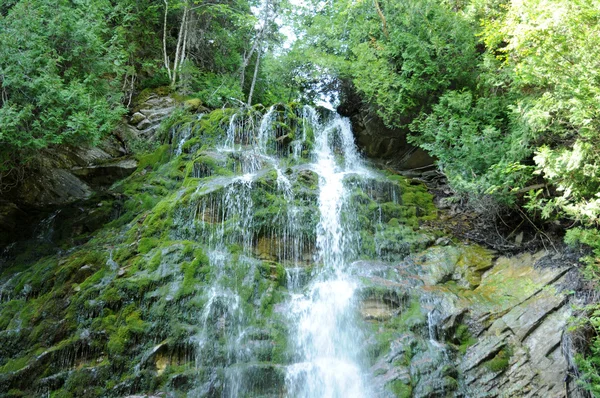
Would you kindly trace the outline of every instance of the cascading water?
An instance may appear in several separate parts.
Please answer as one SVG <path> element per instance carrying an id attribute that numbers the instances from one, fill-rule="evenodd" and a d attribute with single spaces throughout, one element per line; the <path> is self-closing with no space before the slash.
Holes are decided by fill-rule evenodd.
<path id="1" fill-rule="evenodd" d="M 322 124 L 315 109 L 306 106 L 301 109 L 295 135 L 282 131 L 279 126 L 288 120 L 281 121 L 280 110 L 272 106 L 263 116 L 241 110 L 230 117 L 224 143 L 216 150 L 221 157 L 232 160 L 228 163 L 238 175 L 202 182 L 197 189 L 198 203 L 193 207 L 192 220 L 198 220 L 198 238 L 210 248 L 211 266 L 217 270 L 201 316 L 202 328 L 196 339 L 200 353 L 207 349 L 208 340 L 218 338 L 211 323 L 218 317 L 228 331 L 220 333 L 231 343 L 225 365 L 232 369 L 240 368 L 236 363 L 247 357 L 240 346 L 244 336 L 249 334 L 238 291 L 242 286 L 232 282 L 227 270 L 231 271 L 229 245 L 238 244 L 245 255 L 252 256 L 255 245 L 268 241 L 279 260 L 288 263 L 290 284 L 288 327 L 293 354 L 285 376 L 287 397 L 365 397 L 369 395 L 365 387 L 363 363 L 361 349 L 361 331 L 358 327 L 355 294 L 358 284 L 348 273 L 348 260 L 356 258 L 359 242 L 353 227 L 354 220 L 348 205 L 352 185 L 346 181 L 351 177 L 359 179 L 369 175 L 356 150 L 349 121 L 335 114 Z M 263 178 L 271 169 L 274 175 L 273 195 L 283 198 L 267 229 L 258 232 L 263 237 L 258 239 L 252 227 L 258 222 L 254 200 L 263 200 L 253 195 L 257 179 Z M 315 221 L 307 232 L 306 199 L 296 198 L 289 173 L 315 175 L 318 194 L 312 208 L 318 209 L 318 214 L 309 214 Z M 228 396 L 243 395 L 243 374 L 230 370 L 226 389 Z M 318 271 L 314 277 L 307 277 L 302 264 L 317 264 Z M 194 174 L 203 178 L 203 168 L 194 166 Z"/>
<path id="2" fill-rule="evenodd" d="M 191 340 L 197 352 L 196 368 L 216 367 L 224 370 L 222 394 L 229 397 L 252 396 L 257 372 L 271 374 L 258 379 L 276 380 L 273 393 L 290 397 L 367 397 L 373 395 L 369 388 L 369 367 L 364 340 L 366 324 L 360 312 L 362 281 L 352 270 L 351 264 L 363 254 L 368 245 L 371 256 L 386 251 L 377 235 L 386 231 L 388 218 L 378 206 L 380 202 L 395 202 L 399 196 L 398 187 L 382 180 L 364 165 L 356 148 L 349 120 L 326 111 L 324 117 L 312 107 L 291 108 L 276 105 L 263 112 L 248 107 L 231 113 L 223 126 L 226 133 L 216 144 L 213 151 L 197 151 L 190 172 L 198 182 L 186 206 L 178 207 L 175 214 L 176 238 L 195 241 L 205 246 L 211 268 L 209 289 L 202 293 L 202 309 L 196 333 Z M 274 320 L 261 318 L 267 302 L 272 302 L 276 284 L 265 290 L 256 285 L 258 272 L 277 279 L 278 268 L 287 274 L 286 292 L 279 294 L 278 314 Z M 269 368 L 265 363 L 279 363 L 277 370 Z M 206 395 L 201 385 L 195 395 Z M 275 347 L 272 339 L 279 339 Z"/>
<path id="3" fill-rule="evenodd" d="M 348 191 L 344 184 L 344 177 L 350 174 L 359 175 L 365 173 L 355 148 L 349 122 L 338 116 L 316 132 L 313 169 L 319 176 L 319 192 L 318 203 L 320 219 L 317 228 L 315 261 L 322 266 L 319 273 L 309 285 L 306 292 L 295 292 L 290 305 L 291 320 L 294 329 L 296 349 L 299 361 L 289 367 L 286 375 L 287 395 L 291 397 L 368 397 L 364 381 L 364 373 L 360 366 L 361 360 L 361 332 L 357 325 L 354 293 L 357 286 L 347 273 L 347 260 L 350 252 L 355 251 L 353 233 L 345 219 L 352 216 L 344 212 L 348 197 Z"/>

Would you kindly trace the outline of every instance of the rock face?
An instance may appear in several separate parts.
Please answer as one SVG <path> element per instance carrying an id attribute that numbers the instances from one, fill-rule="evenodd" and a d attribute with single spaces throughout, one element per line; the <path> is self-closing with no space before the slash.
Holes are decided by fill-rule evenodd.
<path id="1" fill-rule="evenodd" d="M 114 159 L 107 149 L 48 156 L 47 168 L 63 170 L 79 182 L 63 200 L 83 199 L 96 185 L 108 183 L 107 176 L 135 168 L 132 174 L 112 186 L 109 199 L 95 196 L 80 209 L 80 202 L 53 212 L 43 221 L 34 241 L 2 252 L 0 272 L 0 397 L 39 396 L 134 397 L 138 396 L 251 397 L 275 398 L 290 395 L 290 371 L 303 366 L 301 343 L 293 339 L 298 324 L 290 318 L 294 305 L 326 268 L 314 251 L 319 243 L 321 176 L 310 162 L 311 139 L 300 143 L 277 138 L 302 136 L 304 124 L 297 122 L 307 111 L 292 104 L 266 117 L 264 109 L 218 110 L 203 118 L 187 118 L 179 130 L 191 133 L 141 158 L 138 165 L 127 159 Z M 566 397 L 579 397 L 574 381 L 565 379 L 572 365 L 566 324 L 571 313 L 570 278 L 575 271 L 568 259 L 544 252 L 507 257 L 424 228 L 425 223 L 440 222 L 427 187 L 392 173 L 373 171 L 366 180 L 350 173 L 341 178 L 345 214 L 351 227 L 343 273 L 353 285 L 340 326 L 359 335 L 360 363 L 369 383 L 367 397 Z M 273 124 L 270 153 L 258 157 L 256 147 L 249 147 L 258 135 L 232 126 L 262 126 L 261 116 Z M 22 211 L 11 202 L 0 202 L 0 222 L 18 228 Z M 61 219 L 78 235 L 96 231 L 91 239 L 74 240 L 52 227 Z M 51 204 L 58 194 L 32 187 L 31 192 Z M 39 251 L 42 245 L 66 248 L 49 256 Z M 228 138 L 233 149 L 219 149 Z M 238 133 L 237 141 L 226 135 L 229 130 Z M 349 290 L 333 290 L 335 297 Z"/>
<path id="2" fill-rule="evenodd" d="M 338 110 L 341 114 L 350 118 L 357 144 L 363 153 L 371 159 L 382 163 L 397 170 L 422 170 L 434 165 L 434 160 L 425 151 L 411 144 L 407 140 L 408 129 L 391 129 L 386 126 L 375 111 L 360 103 L 359 98 L 352 98 L 356 103 L 343 104 Z"/>
<path id="3" fill-rule="evenodd" d="M 153 95 L 140 105 L 141 109 L 130 117 L 128 123 L 124 123 L 112 136 L 108 137 L 97 147 L 73 146 L 58 146 L 42 150 L 29 165 L 20 184 L 0 197 L 0 244 L 23 238 L 32 232 L 26 225 L 38 223 L 41 217 L 46 217 L 57 209 L 90 199 L 94 195 L 104 191 L 117 180 L 127 177 L 137 169 L 137 161 L 130 156 L 129 144 L 134 140 L 152 141 L 159 125 L 176 107 L 176 101 L 170 97 Z"/>
<path id="4" fill-rule="evenodd" d="M 128 121 L 128 125 L 125 126 L 134 137 L 138 137 L 142 139 L 153 139 L 161 122 L 173 112 L 177 106 L 177 102 L 172 98 L 168 96 L 159 96 L 155 94 L 151 94 L 145 101 L 138 106 L 139 110 L 133 113 Z"/>
<path id="5" fill-rule="evenodd" d="M 114 182 L 131 174 L 137 167 L 137 161 L 126 156 L 126 151 L 112 136 L 99 148 L 62 146 L 43 150 L 30 164 L 21 183 L 8 192 L 4 193 L 0 207 L 0 244 L 12 242 L 25 237 L 33 232 L 34 225 L 61 208 L 65 209 L 59 219 L 71 213 L 76 208 L 66 209 L 78 203 L 82 203 L 101 193 Z M 81 212 L 90 214 L 91 218 L 95 217 L 96 209 L 92 208 Z M 102 201 L 107 198 L 99 198 L 94 205 Z M 84 224 L 91 224 L 84 220 Z M 83 204 L 79 207 L 88 207 Z"/>
<path id="6" fill-rule="evenodd" d="M 373 324 L 376 339 L 391 339 L 391 344 L 376 348 L 373 356 L 377 358 L 373 369 L 378 385 L 387 386 L 391 396 L 440 397 L 450 396 L 481 397 L 511 396 L 518 397 L 584 397 L 567 375 L 572 365 L 565 334 L 572 304 L 568 297 L 567 273 L 574 272 L 567 263 L 555 258 L 555 267 L 540 267 L 540 262 L 554 255 L 544 252 L 497 258 L 490 252 L 476 246 L 435 247 L 411 256 L 399 264 L 368 263 L 362 262 L 355 264 L 358 273 L 362 273 L 372 286 L 365 291 L 364 307 L 372 308 L 374 299 L 379 298 L 382 306 L 386 296 L 402 297 L 402 306 L 396 309 L 394 316 Z M 377 319 L 368 311 L 362 311 L 366 320 Z"/>

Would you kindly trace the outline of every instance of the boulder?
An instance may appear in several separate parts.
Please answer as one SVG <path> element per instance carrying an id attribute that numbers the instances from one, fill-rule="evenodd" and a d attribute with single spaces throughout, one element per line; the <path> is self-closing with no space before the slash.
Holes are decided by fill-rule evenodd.
<path id="1" fill-rule="evenodd" d="M 128 122 L 132 125 L 137 125 L 143 120 L 147 117 L 146 116 L 139 112 L 135 112 L 131 117 Z"/>

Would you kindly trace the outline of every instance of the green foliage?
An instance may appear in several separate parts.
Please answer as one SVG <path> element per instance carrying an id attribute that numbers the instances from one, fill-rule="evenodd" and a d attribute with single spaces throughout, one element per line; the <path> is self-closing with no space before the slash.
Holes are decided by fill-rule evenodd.
<path id="1" fill-rule="evenodd" d="M 521 187 L 531 178 L 531 168 L 518 166 L 520 161 L 530 155 L 532 151 L 528 144 L 530 138 L 528 130 L 519 122 L 518 115 L 511 111 L 505 98 L 490 96 L 475 98 L 470 91 L 448 91 L 440 99 L 438 104 L 434 105 L 431 113 L 424 115 L 411 126 L 415 134 L 411 139 L 438 159 L 438 163 L 449 179 L 450 184 L 459 192 L 476 196 L 492 193 L 507 201 L 511 200 L 511 190 Z"/>
<path id="2" fill-rule="evenodd" d="M 459 324 L 454 333 L 454 337 L 455 341 L 458 345 L 458 350 L 461 355 L 464 355 L 469 347 L 476 343 L 477 341 L 472 335 L 469 330 L 467 324 Z"/>
<path id="3" fill-rule="evenodd" d="M 351 71 L 354 85 L 367 101 L 375 107 L 388 126 L 404 127 L 422 112 L 427 112 L 445 90 L 457 87 L 470 87 L 474 85 L 474 72 L 477 62 L 475 30 L 461 14 L 453 12 L 437 1 L 410 0 L 392 3 L 385 8 L 387 23 L 392 28 L 386 38 L 380 29 L 375 35 L 373 27 L 367 32 L 361 34 L 361 40 L 353 46 L 353 53 L 357 60 L 352 63 Z M 370 23 L 380 26 L 381 22 L 372 9 Z M 371 37 L 366 41 L 368 33 Z"/>
<path id="4" fill-rule="evenodd" d="M 516 202 L 543 217 L 564 217 L 590 224 L 596 222 L 600 210 L 596 194 L 600 188 L 597 170 L 600 163 L 595 144 L 600 126 L 597 110 L 600 106 L 596 61 L 600 55 L 599 29 L 600 9 L 598 1 L 530 0 L 505 4 L 497 0 L 475 0 L 460 2 L 410 0 L 399 2 L 380 2 L 380 13 L 372 3 L 341 1 L 329 4 L 316 3 L 297 13 L 298 30 L 305 36 L 280 60 L 288 69 L 288 82 L 298 78 L 297 87 L 307 92 L 320 84 L 331 90 L 331 86 L 311 81 L 313 72 L 350 82 L 358 92 L 360 99 L 380 115 L 388 127 L 405 129 L 410 126 L 412 141 L 434 155 L 456 192 L 475 198 L 490 194 L 502 203 L 512 205 Z M 539 183 L 542 178 L 551 188 L 521 197 L 527 187 Z"/>
<path id="5" fill-rule="evenodd" d="M 410 384 L 406 384 L 404 383 L 400 380 L 396 380 L 391 383 L 390 382 L 389 388 L 393 393 L 395 397 L 400 398 L 408 398 L 412 397 L 412 387 Z"/>
<path id="6" fill-rule="evenodd" d="M 24 0 L 17 3 L 0 22 L 0 78 L 2 94 L 0 112 L 0 142 L 4 151 L 38 149 L 52 144 L 71 143 L 81 141 L 95 143 L 112 130 L 124 111 L 120 103 L 122 94 L 120 90 L 121 81 L 126 72 L 127 53 L 123 50 L 124 42 L 121 30 L 113 30 L 108 20 L 120 17 L 108 1 L 90 0 L 74 4 L 67 1 L 50 2 L 43 0 Z"/>
<path id="7" fill-rule="evenodd" d="M 571 148 L 564 148 L 550 149 L 547 145 L 539 148 L 534 159 L 537 165 L 536 173 L 542 175 L 547 182 L 555 187 L 557 193 L 551 197 L 545 197 L 541 190 L 531 194 L 529 208 L 534 209 L 540 209 L 543 217 L 547 218 L 555 214 L 581 222 L 588 225 L 597 225 L 600 217 L 600 199 L 598 195 L 600 188 L 600 154 L 596 146 L 589 142 L 577 140 Z"/>
<path id="8" fill-rule="evenodd" d="M 579 309 L 582 315 L 573 321 L 570 329 L 576 333 L 580 332 L 584 335 L 591 332 L 593 334 L 588 343 L 585 351 L 577 353 L 575 357 L 575 361 L 581 374 L 578 383 L 593 394 L 596 397 L 600 392 L 600 339 L 597 334 L 600 330 L 600 304 L 592 304 Z"/>
<path id="9" fill-rule="evenodd" d="M 191 90 L 197 98 L 198 98 L 207 106 L 211 108 L 217 108 L 222 107 L 228 104 L 231 106 L 237 106 L 238 104 L 231 100 L 239 99 L 244 97 L 240 87 L 239 77 L 235 75 L 213 73 L 200 71 L 196 67 L 191 77 L 192 81 Z"/>

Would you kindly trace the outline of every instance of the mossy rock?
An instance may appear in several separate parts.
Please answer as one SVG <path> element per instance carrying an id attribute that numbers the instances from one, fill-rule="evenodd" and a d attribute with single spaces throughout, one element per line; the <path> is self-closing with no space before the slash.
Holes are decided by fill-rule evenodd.
<path id="1" fill-rule="evenodd" d="M 198 111 L 198 110 L 203 108 L 203 106 L 202 101 L 198 98 L 190 98 L 192 99 L 188 99 L 183 102 L 183 105 L 186 110 L 193 111 Z"/>

